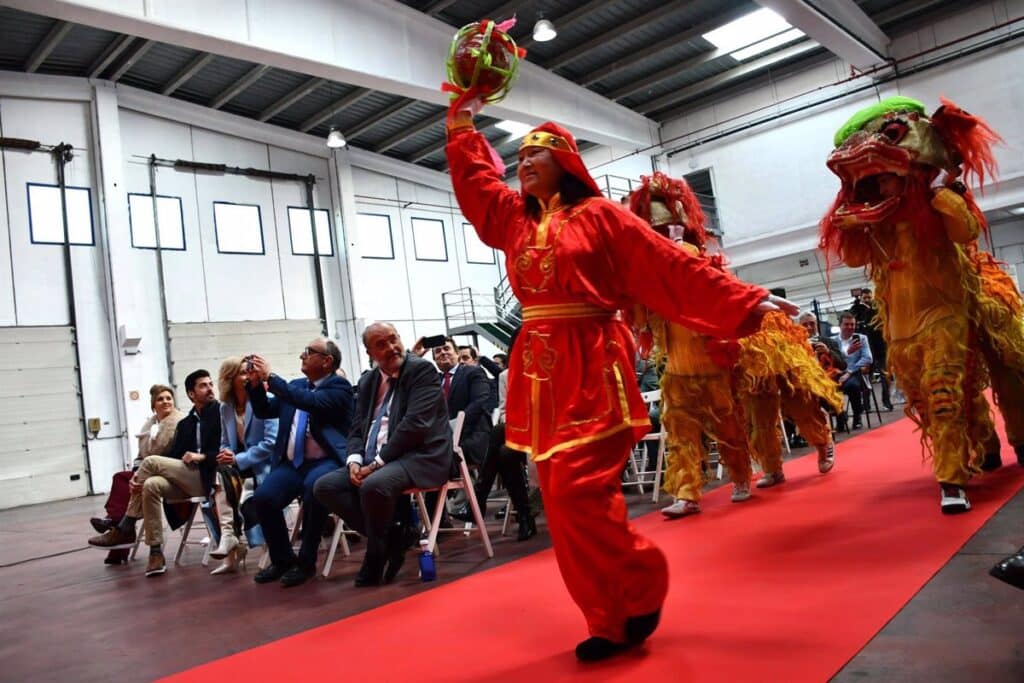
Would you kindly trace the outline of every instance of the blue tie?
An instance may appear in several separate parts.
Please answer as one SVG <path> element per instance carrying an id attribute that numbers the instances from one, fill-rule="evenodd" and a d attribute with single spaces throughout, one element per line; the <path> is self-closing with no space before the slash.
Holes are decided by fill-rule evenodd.
<path id="1" fill-rule="evenodd" d="M 301 410 L 296 410 L 295 417 L 295 439 L 293 449 L 293 467 L 298 468 L 302 465 L 304 458 L 304 452 L 308 418 L 308 412 Z"/>
<path id="2" fill-rule="evenodd" d="M 382 424 L 383 417 L 387 414 L 392 393 L 393 387 L 390 377 L 385 380 L 387 386 L 387 390 L 383 400 L 369 432 L 365 461 L 372 461 L 377 453 L 377 445 L 379 434 Z"/>

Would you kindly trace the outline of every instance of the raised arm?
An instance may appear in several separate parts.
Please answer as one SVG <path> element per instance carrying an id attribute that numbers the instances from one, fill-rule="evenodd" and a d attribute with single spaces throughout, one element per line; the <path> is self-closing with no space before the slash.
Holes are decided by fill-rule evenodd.
<path id="1" fill-rule="evenodd" d="M 731 338 L 755 332 L 759 320 L 753 313 L 759 304 L 770 295 L 765 289 L 742 282 L 731 275 L 713 266 L 706 258 L 694 255 L 652 230 L 639 218 L 608 203 L 602 203 L 605 221 L 610 227 L 606 245 L 613 262 L 614 273 L 630 302 L 643 304 L 666 319 L 714 337 Z"/>
<path id="2" fill-rule="evenodd" d="M 504 251 L 509 227 L 524 216 L 524 201 L 520 194 L 506 184 L 497 170 L 491 157 L 491 151 L 484 137 L 472 127 L 471 119 L 465 117 L 458 119 L 457 126 L 450 130 L 446 150 L 454 191 L 462 213 L 475 228 L 481 240 L 487 245 Z"/>

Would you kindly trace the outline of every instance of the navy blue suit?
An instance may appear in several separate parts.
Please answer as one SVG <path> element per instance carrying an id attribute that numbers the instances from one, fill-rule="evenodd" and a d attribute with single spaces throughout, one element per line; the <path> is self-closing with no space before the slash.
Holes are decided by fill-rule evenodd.
<path id="1" fill-rule="evenodd" d="M 269 398 L 262 385 L 246 387 L 256 416 L 263 419 L 279 418 L 279 427 L 272 457 L 270 473 L 256 490 L 253 500 L 256 513 L 264 533 L 273 564 L 279 567 L 289 567 L 297 562 L 310 573 L 315 567 L 317 552 L 328 512 L 312 495 L 313 486 L 318 478 L 340 467 L 346 456 L 346 436 L 350 428 L 354 407 L 352 386 L 347 380 L 332 374 L 323 379 L 315 390 L 307 378 L 297 379 L 287 382 L 274 374 L 269 377 L 268 384 L 273 396 Z M 308 412 L 308 431 L 325 455 L 319 460 L 305 459 L 297 469 L 287 455 L 288 444 L 297 409 Z M 302 542 L 297 560 L 289 539 L 283 509 L 299 495 L 303 495 Z M 296 439 L 306 436 L 297 434 Z"/>

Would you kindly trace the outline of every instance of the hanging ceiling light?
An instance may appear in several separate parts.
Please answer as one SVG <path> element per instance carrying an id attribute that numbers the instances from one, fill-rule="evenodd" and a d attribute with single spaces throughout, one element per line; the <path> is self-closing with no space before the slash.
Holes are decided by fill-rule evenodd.
<path id="1" fill-rule="evenodd" d="M 327 147 L 336 149 L 337 148 L 342 148 L 346 146 L 347 142 L 345 138 L 338 127 L 331 127 L 326 140 Z"/>
<path id="2" fill-rule="evenodd" d="M 532 35 L 534 41 L 539 42 L 546 42 L 552 40 L 557 36 L 557 32 L 551 21 L 541 18 L 535 24 Z"/>

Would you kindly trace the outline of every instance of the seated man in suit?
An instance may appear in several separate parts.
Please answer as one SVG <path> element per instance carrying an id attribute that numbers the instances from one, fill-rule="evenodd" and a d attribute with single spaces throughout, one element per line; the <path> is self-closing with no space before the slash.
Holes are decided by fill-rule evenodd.
<path id="1" fill-rule="evenodd" d="M 279 425 L 270 472 L 253 495 L 253 504 L 270 553 L 271 563 L 254 576 L 256 583 L 268 583 L 279 580 L 285 588 L 300 585 L 313 576 L 321 537 L 329 513 L 312 495 L 313 487 L 318 478 L 341 467 L 346 451 L 346 436 L 350 430 L 353 411 L 353 397 L 350 383 L 335 373 L 341 362 L 341 352 L 334 342 L 324 337 L 312 341 L 300 355 L 303 378 L 289 382 L 272 373 L 265 359 L 257 355 L 251 356 L 248 391 L 255 415 L 262 419 L 279 418 Z M 303 498 L 303 510 L 301 546 L 297 557 L 293 551 L 282 509 L 301 494 Z M 269 398 L 263 382 L 273 395 Z"/>
<path id="2" fill-rule="evenodd" d="M 118 525 L 88 540 L 90 545 L 107 548 L 130 547 L 136 540 L 136 523 L 140 518 L 144 520 L 145 540 L 151 551 L 145 572 L 147 577 L 162 575 L 166 570 L 166 562 L 162 552 L 163 528 L 162 503 L 167 499 L 181 499 L 208 495 L 214 487 L 221 431 L 219 405 L 216 399 L 213 381 L 208 371 L 200 369 L 189 374 L 185 380 L 186 393 L 193 404 L 192 410 L 177 425 L 173 444 L 167 456 L 147 456 L 133 475 L 129 483 L 131 494 L 126 513 Z M 168 519 L 174 525 L 173 514 Z"/>
<path id="3" fill-rule="evenodd" d="M 841 389 L 848 396 L 853 412 L 853 429 L 861 428 L 861 416 L 864 410 L 863 401 L 864 393 L 871 388 L 864 373 L 869 372 L 873 361 L 868 341 L 865 335 L 855 332 L 857 324 L 855 316 L 848 311 L 840 314 L 840 334 L 832 338 L 839 346 L 846 359 L 846 369 L 837 379 Z"/>
<path id="4" fill-rule="evenodd" d="M 343 519 L 348 526 L 368 537 L 366 556 L 354 583 L 357 587 L 378 585 L 395 577 L 404 560 L 404 552 L 417 530 L 408 528 L 408 497 L 402 495 L 404 490 L 441 486 L 449 477 L 452 460 L 451 433 L 443 398 L 439 390 L 439 378 L 432 364 L 405 350 L 398 332 L 389 323 L 375 322 L 363 332 L 363 342 L 376 367 L 362 376 L 358 385 L 356 412 L 348 442 L 348 469 L 329 473 L 316 483 L 314 494 L 320 502 Z"/>
<path id="5" fill-rule="evenodd" d="M 455 342 L 448 337 L 442 345 L 433 349 L 433 359 L 440 371 L 441 388 L 446 401 L 449 420 L 454 420 L 459 411 L 465 411 L 460 445 L 469 465 L 481 466 L 486 457 L 492 427 L 491 412 L 488 408 L 491 393 L 487 376 L 478 365 L 459 365 L 459 355 Z"/>

